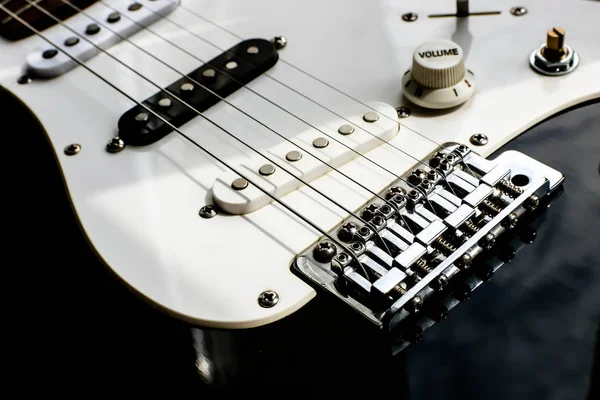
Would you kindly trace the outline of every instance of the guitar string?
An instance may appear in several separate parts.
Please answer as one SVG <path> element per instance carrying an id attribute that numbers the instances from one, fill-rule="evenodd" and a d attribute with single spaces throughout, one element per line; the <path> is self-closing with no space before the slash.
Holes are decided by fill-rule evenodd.
<path id="1" fill-rule="evenodd" d="M 349 250 L 346 245 L 335 238 L 318 225 L 286 203 L 272 195 L 267 191 L 247 178 L 241 173 L 195 141 L 165 119 L 145 105 L 135 99 L 134 97 L 110 82 L 98 73 L 73 56 L 66 52 L 62 52 L 69 58 L 113 89 L 139 106 L 145 109 L 181 135 L 185 139 L 211 157 L 216 161 L 224 166 L 247 181 L 274 201 L 299 218 L 334 243 L 344 250 L 352 257 L 362 271 L 366 279 L 370 281 L 369 276 L 364 267 L 360 262 L 354 252 Z M 48 38 L 38 30 L 18 16 L 13 13 L 4 6 L 0 4 L 0 9 L 2 9 L 33 32 L 38 36 L 51 45 L 58 48 L 57 44 Z"/>
<path id="2" fill-rule="evenodd" d="M 398 147 L 384 140 L 367 129 L 360 126 L 345 117 L 322 105 L 304 94 L 265 72 L 263 75 L 282 86 L 330 113 L 340 118 L 362 131 L 372 136 L 377 140 L 409 157 L 425 167 L 427 172 L 431 170 L 430 166 L 425 163 L 421 160 Z M 235 80 L 235 78 L 229 76 L 227 72 L 215 67 L 159 34 L 155 31 L 147 26 L 137 22 L 128 16 L 124 15 L 128 19 L 132 21 L 154 35 L 202 63 L 206 64 L 223 73 L 227 76 Z M 326 135 L 334 140 L 339 141 L 278 104 L 244 84 L 239 83 L 246 89 L 251 92 L 302 122 Z M 219 46 L 191 31 L 189 29 L 174 21 L 166 15 L 148 7 L 148 10 L 157 15 L 170 22 L 174 25 L 213 47 L 223 52 L 227 51 Z M 379 164 L 375 163 L 362 154 L 358 153 L 353 149 L 349 149 L 401 180 L 404 179 Z M 456 196 L 457 195 L 452 186 L 448 182 L 445 176 L 441 174 L 451 192 Z M 406 126 L 391 118 L 386 115 L 385 117 L 399 126 Z M 118 11 L 115 7 L 101 0 L 102 3 L 113 10 Z M 437 144 L 434 140 L 429 141 L 447 150 L 445 146 Z M 408 129 L 423 137 L 424 136 L 410 128 Z M 377 111 L 368 105 L 369 110 Z M 433 211 L 437 214 L 434 208 L 429 204 Z M 234 35 L 241 40 L 245 40 L 238 36 Z M 407 184 L 412 185 L 404 180 Z M 68 0 L 60 0 L 64 2 Z M 248 62 L 252 65 L 252 62 Z M 346 145 L 340 142 L 344 146 Z"/>
<path id="3" fill-rule="evenodd" d="M 301 73 L 311 78 L 353 101 L 366 107 L 371 110 L 376 112 L 377 110 L 353 96 L 346 93 L 332 85 L 285 60 L 280 58 L 280 61 Z M 245 40 L 230 30 L 216 23 L 194 11 L 178 3 L 178 7 L 216 27 L 240 40 Z M 438 143 L 432 139 L 405 124 L 393 119 L 386 115 L 382 117 L 389 119 L 422 137 L 428 141 L 448 151 L 448 147 L 441 143 Z M 266 76 L 281 84 L 291 90 L 297 93 L 308 100 L 336 115 L 336 113 L 328 108 L 316 102 L 312 99 L 295 89 L 287 85 L 271 75 L 265 72 Z M 204 39 L 185 27 L 179 26 L 181 28 L 212 46 L 224 52 L 224 49 Z M 464 161 L 463 157 L 459 153 L 458 157 L 462 163 L 473 177 L 477 177 L 468 164 Z M 158 13 L 168 21 L 173 22 L 171 18 L 165 15 Z M 395 148 L 391 143 L 384 142 Z M 345 118 L 344 117 L 337 115 L 341 118 Z M 396 148 L 400 151 L 403 150 Z"/>
<path id="4" fill-rule="evenodd" d="M 332 136 L 281 106 L 272 100 L 254 90 L 247 85 L 240 82 L 225 70 L 214 66 L 185 49 L 151 29 L 146 25 L 137 22 L 127 15 L 123 16 L 167 43 L 202 63 L 210 66 L 236 82 L 247 90 L 288 114 L 303 123 L 318 131 L 346 147 L 350 150 L 379 168 L 384 170 L 414 188 L 416 187 L 398 175 L 348 146 Z M 332 111 L 278 80 L 265 73 L 263 75 L 304 98 L 310 101 L 317 106 L 324 109 L 351 124 L 360 130 L 409 157 L 425 167 L 427 172 L 433 170 L 426 164 L 421 160 L 401 149 L 382 139 L 365 128 L 361 127 L 344 117 Z M 169 21 L 176 26 L 209 44 L 220 51 L 225 51 L 218 46 L 210 42 L 177 23 L 167 18 L 166 15 L 147 7 L 149 11 Z M 446 182 L 447 186 L 455 196 L 456 193 L 443 174 L 440 175 Z M 102 3 L 115 11 L 119 11 L 114 7 L 102 0 Z M 133 45 L 139 48 L 137 45 L 124 38 Z M 433 211 L 437 214 L 434 208 L 429 204 Z M 68 4 L 68 0 L 60 0 Z M 250 60 L 249 65 L 254 65 Z M 390 119 L 397 124 L 399 122 Z M 160 62 L 163 60 L 156 59 Z M 173 68 L 169 65 L 166 66 Z"/>
<path id="5" fill-rule="evenodd" d="M 308 153 L 312 157 L 336 171 L 351 181 L 386 203 L 396 211 L 412 234 L 412 230 L 397 206 L 393 202 L 386 199 L 349 176 L 343 173 L 325 161 L 322 160 L 312 153 L 304 149 L 285 136 L 268 126 L 264 123 L 241 109 L 213 91 L 198 81 L 188 76 L 184 73 L 170 65 L 153 54 L 116 32 L 107 25 L 74 6 L 72 6 L 93 21 L 103 26 L 125 41 L 167 67 L 178 73 L 183 77 L 195 83 L 225 103 L 253 120 L 262 126 L 304 152 Z M 380 168 L 404 182 L 416 191 L 416 187 L 409 182 L 354 149 L 318 128 L 282 108 L 281 109 L 290 115 L 297 118 L 309 126 L 327 136 L 356 154 L 364 158 L 376 166 Z M 245 87 L 242 83 L 238 81 L 222 70 L 209 64 L 206 64 L 223 73 L 230 78 Z M 431 203 L 429 203 L 432 210 L 437 214 Z M 69 0 L 61 0 L 66 4 Z M 271 103 L 274 104 L 271 100 L 265 99 Z M 113 10 L 117 10 L 111 7 Z"/>
<path id="6" fill-rule="evenodd" d="M 371 228 L 389 255 L 391 256 L 391 251 L 385 242 L 381 237 L 375 225 L 359 216 L 333 199 L 329 196 L 325 194 L 277 163 L 253 147 L 225 129 L 218 124 L 190 105 L 174 93 L 161 87 L 150 79 L 133 68 L 120 60 L 108 52 L 104 50 L 63 22 L 49 12 L 34 5 L 37 8 L 79 37 L 82 38 L 115 61 L 133 72 L 152 85 L 156 87 L 162 92 L 167 92 L 174 98 L 181 103 L 213 125 L 237 141 L 273 164 L 290 175 L 293 179 L 297 180 L 325 198 L 343 210 Z"/>

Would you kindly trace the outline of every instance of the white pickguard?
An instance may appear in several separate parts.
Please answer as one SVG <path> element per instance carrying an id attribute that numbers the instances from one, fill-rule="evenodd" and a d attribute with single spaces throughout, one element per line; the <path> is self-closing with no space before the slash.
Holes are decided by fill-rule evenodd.
<path id="1" fill-rule="evenodd" d="M 530 12 L 518 18 L 508 12 L 515 2 L 489 0 L 471 1 L 471 11 L 500 10 L 502 15 L 430 19 L 426 14 L 453 12 L 456 5 L 450 1 L 365 1 L 183 0 L 181 4 L 243 38 L 285 36 L 290 41 L 279 57 L 364 102 L 380 101 L 395 107 L 408 104 L 414 111 L 391 143 L 419 159 L 441 143 L 453 141 L 467 144 L 472 133 L 486 133 L 490 144 L 473 150 L 486 156 L 529 127 L 560 110 L 600 95 L 599 3 L 593 1 L 527 0 L 522 3 Z M 220 215 L 210 220 L 198 217 L 199 208 L 213 202 L 210 190 L 216 180 L 226 169 L 175 133 L 150 146 L 109 154 L 104 147 L 117 133 L 117 119 L 134 104 L 80 66 L 55 79 L 23 85 L 16 84 L 29 51 L 46 43 L 40 38 L 34 37 L 17 42 L 0 41 L 0 84 L 16 94 L 40 118 L 56 151 L 73 205 L 87 237 L 108 267 L 137 292 L 169 313 L 202 326 L 240 328 L 263 325 L 293 313 L 316 295 L 314 290 L 290 272 L 291 259 L 314 242 L 320 234 L 274 203 L 245 216 Z M 457 41 L 467 53 L 466 66 L 477 75 L 477 92 L 464 106 L 452 111 L 436 112 L 413 108 L 402 96 L 402 75 L 410 66 L 413 48 L 433 37 Z M 149 27 L 206 62 L 222 52 L 169 22 L 170 18 L 224 50 L 242 40 L 178 7 L 171 15 Z M 545 77 L 534 72 L 527 63 L 530 52 L 544 41 L 546 30 L 557 25 L 567 30 L 566 42 L 581 55 L 581 63 L 573 73 L 560 77 Z M 267 73 L 342 116 L 367 111 L 365 107 L 280 61 Z M 260 76 L 248 86 L 315 125 L 342 125 L 345 121 L 288 90 L 267 76 Z M 204 114 L 260 151 L 272 148 L 284 141 L 221 101 Z M 182 131 L 232 165 L 239 165 L 257 155 L 198 117 L 182 127 Z M 291 139 L 308 129 L 305 125 L 243 88 L 226 99 Z M 305 186 L 281 200 L 327 231 L 348 214 Z M 155 93 L 158 89 L 102 53 L 85 64 L 140 102 Z M 124 41 L 108 51 L 160 87 L 166 87 L 181 76 Z M 145 30 L 130 39 L 183 73 L 197 69 L 202 63 Z M 335 172 L 313 181 L 314 186 L 353 211 L 373 196 Z M 377 192 L 397 178 L 361 158 L 344 165 L 340 170 Z M 414 159 L 384 144 L 367 154 L 370 158 L 399 175 L 416 163 Z M 259 306 L 256 298 L 266 289 L 278 291 L 280 302 L 270 310 Z M 75 156 L 65 156 L 63 148 L 72 143 L 82 144 L 82 152 Z M 400 15 L 409 11 L 419 13 L 419 19 L 411 23 L 403 22 Z M 55 26 L 44 33 L 66 31 L 65 27 Z"/>

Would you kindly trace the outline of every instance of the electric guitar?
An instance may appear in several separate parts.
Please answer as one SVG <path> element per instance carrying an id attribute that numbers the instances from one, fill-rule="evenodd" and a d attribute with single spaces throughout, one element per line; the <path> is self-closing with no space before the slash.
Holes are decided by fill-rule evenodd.
<path id="1" fill-rule="evenodd" d="M 600 97 L 600 57 L 597 40 L 600 3 L 592 1 L 530 1 L 523 6 L 498 1 L 456 2 L 329 1 L 325 2 L 124 0 L 0 0 L 0 81 L 7 103 L 18 104 L 45 133 L 64 184 L 54 186 L 64 192 L 91 253 L 120 283 L 147 304 L 191 328 L 198 371 L 207 383 L 222 384 L 233 378 L 223 357 L 215 362 L 202 349 L 207 340 L 239 362 L 244 356 L 228 345 L 232 338 L 267 332 L 270 337 L 304 329 L 316 319 L 336 332 L 346 325 L 358 328 L 330 337 L 331 343 L 354 342 L 364 332 L 394 357 L 421 340 L 427 330 L 434 329 L 488 280 L 503 273 L 501 267 L 536 236 L 532 228 L 543 221 L 553 201 L 569 190 L 567 171 L 524 152 L 503 148 L 522 133 L 556 113 Z M 588 212 L 598 221 L 597 198 Z M 599 148 L 596 135 L 589 148 Z"/>

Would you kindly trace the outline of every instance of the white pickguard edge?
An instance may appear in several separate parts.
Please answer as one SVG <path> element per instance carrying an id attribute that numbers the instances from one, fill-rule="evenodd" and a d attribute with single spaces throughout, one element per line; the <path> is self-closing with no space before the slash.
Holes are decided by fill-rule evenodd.
<path id="1" fill-rule="evenodd" d="M 221 216 L 207 221 L 198 217 L 199 207 L 212 201 L 209 187 L 225 169 L 175 134 L 151 146 L 109 155 L 104 146 L 116 133 L 117 119 L 134 104 L 80 67 L 57 79 L 25 85 L 16 84 L 27 53 L 44 42 L 36 37 L 14 43 L 0 41 L 0 82 L 26 103 L 42 122 L 57 153 L 77 216 L 92 244 L 110 269 L 147 299 L 173 315 L 207 327 L 244 328 L 262 325 L 289 315 L 315 297 L 315 291 L 288 270 L 293 257 L 315 241 L 319 235 L 275 204 L 245 216 Z M 453 12 L 454 4 L 449 1 L 402 2 L 345 0 L 288 2 L 284 7 L 281 1 L 202 1 L 181 1 L 186 6 L 245 38 L 285 35 L 290 41 L 280 57 L 365 102 L 380 101 L 395 107 L 408 103 L 401 95 L 401 75 L 409 68 L 412 51 L 419 43 L 434 37 L 454 39 L 468 52 L 467 67 L 476 74 L 478 90 L 468 102 L 457 110 L 442 113 L 419 110 L 400 122 L 437 142 L 467 142 L 472 133 L 487 133 L 490 143 L 474 150 L 486 156 L 534 124 L 563 109 L 600 95 L 600 53 L 598 43 L 600 4 L 594 1 L 524 0 L 528 15 L 514 18 L 508 11 L 515 3 L 504 1 L 471 1 L 472 11 L 501 10 L 500 16 L 472 17 L 463 22 L 469 29 L 455 35 L 457 19 L 427 19 L 427 13 Z M 544 40 L 545 31 L 556 24 L 566 29 L 568 43 L 582 56 L 578 70 L 559 79 L 534 74 L 528 64 L 529 53 Z M 280 62 L 268 73 L 340 114 L 366 111 L 364 107 Z M 248 85 L 313 123 L 337 125 L 344 122 L 263 76 Z M 281 140 L 221 102 L 205 114 L 256 147 L 264 150 L 279 144 Z M 243 89 L 227 99 L 291 138 L 305 130 L 306 126 Z M 181 129 L 234 165 L 254 155 L 198 117 Z M 327 230 L 347 214 L 326 202 L 306 186 L 282 199 Z M 102 54 L 86 64 L 141 101 L 159 90 Z M 119 43 L 110 52 L 164 88 L 180 76 L 127 43 Z M 370 194 L 333 172 L 313 184 L 353 210 L 370 198 Z M 146 31 L 131 37 L 137 44 L 169 62 L 183 73 L 195 69 L 201 64 Z M 169 17 L 226 50 L 240 40 L 178 8 Z M 220 52 L 165 20 L 150 27 L 206 61 Z M 395 178 L 361 159 L 345 165 L 340 169 L 377 192 Z M 369 152 L 368 156 L 400 175 L 415 162 L 386 145 Z M 419 158 L 436 146 L 403 126 L 392 143 Z M 265 289 L 277 290 L 281 302 L 271 309 L 260 308 L 256 297 Z M 64 156 L 63 148 L 71 143 L 80 143 L 84 149 L 75 157 Z M 411 10 L 421 16 L 415 23 L 402 22 L 400 15 Z"/>

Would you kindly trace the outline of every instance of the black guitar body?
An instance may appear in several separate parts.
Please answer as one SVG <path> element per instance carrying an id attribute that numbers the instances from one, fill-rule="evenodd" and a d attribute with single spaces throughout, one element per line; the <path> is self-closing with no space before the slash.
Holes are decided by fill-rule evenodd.
<path id="1" fill-rule="evenodd" d="M 299 391 L 375 394 L 388 393 L 396 399 L 599 399 L 600 282 L 600 102 L 591 103 L 569 110 L 527 131 L 500 150 L 516 149 L 558 170 L 566 176 L 564 191 L 535 223 L 536 240 L 520 249 L 515 259 L 498 270 L 491 280 L 473 292 L 471 298 L 451 310 L 447 319 L 427 330 L 422 340 L 392 357 L 389 344 L 372 325 L 323 293 L 297 313 L 269 326 L 241 331 L 202 330 L 173 319 L 143 302 L 118 282 L 98 260 L 81 231 L 65 193 L 61 175 L 43 129 L 23 105 L 2 90 L 0 104 L 10 122 L 1 129 L 12 160 L 4 175 L 18 178 L 16 184 L 5 188 L 10 200 L 5 210 L 9 220 L 6 270 L 10 272 L 4 286 L 8 289 L 11 320 L 5 327 L 16 339 L 8 342 L 16 359 L 8 366 L 24 378 L 25 388 L 58 393 L 118 392 L 155 393 L 159 390 L 198 395 L 223 391 L 214 388 L 255 389 L 260 395 L 288 397 Z M 287 394 L 272 388 L 285 385 L 293 388 Z"/>

